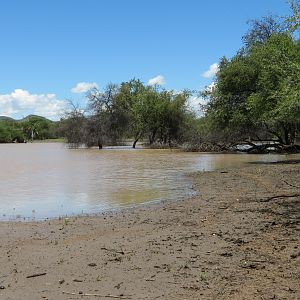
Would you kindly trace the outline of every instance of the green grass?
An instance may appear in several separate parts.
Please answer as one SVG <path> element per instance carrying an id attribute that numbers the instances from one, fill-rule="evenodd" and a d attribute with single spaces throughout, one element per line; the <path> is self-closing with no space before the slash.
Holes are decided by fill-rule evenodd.
<path id="1" fill-rule="evenodd" d="M 56 138 L 55 139 L 51 139 L 37 140 L 32 141 L 35 143 L 64 143 L 66 142 L 65 138 Z"/>

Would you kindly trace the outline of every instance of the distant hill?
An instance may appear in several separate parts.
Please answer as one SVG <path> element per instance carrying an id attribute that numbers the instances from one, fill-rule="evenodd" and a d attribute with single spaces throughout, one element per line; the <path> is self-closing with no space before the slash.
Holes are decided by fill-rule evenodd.
<path id="1" fill-rule="evenodd" d="M 10 117 L 4 116 L 0 116 L 0 121 L 10 121 L 23 122 L 31 119 L 35 119 L 47 121 L 53 123 L 55 123 L 55 121 L 53 121 L 44 117 L 36 115 L 30 114 L 32 115 L 29 115 L 23 118 L 18 120 Z"/>
<path id="2" fill-rule="evenodd" d="M 0 116 L 0 121 L 15 121 L 13 118 L 5 116 Z"/>
<path id="3" fill-rule="evenodd" d="M 16 120 L 18 122 L 28 121 L 26 120 L 35 119 L 42 120 L 50 122 L 55 122 L 51 120 L 44 117 L 32 114 L 30 115 L 29 115 L 23 118 L 24 119 Z"/>

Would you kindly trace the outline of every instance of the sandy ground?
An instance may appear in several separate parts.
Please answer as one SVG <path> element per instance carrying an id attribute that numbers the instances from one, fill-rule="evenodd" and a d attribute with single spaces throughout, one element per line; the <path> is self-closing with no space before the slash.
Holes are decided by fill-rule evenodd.
<path id="1" fill-rule="evenodd" d="M 210 299 L 300 299 L 300 196 L 300 164 L 277 164 L 275 165 L 251 165 L 238 169 L 231 169 L 193 175 L 194 187 L 200 194 L 192 199 L 183 201 L 142 207 L 95 217 L 80 217 L 67 220 L 55 220 L 29 223 L 5 222 L 0 223 L 0 299 L 31 299 Z"/>

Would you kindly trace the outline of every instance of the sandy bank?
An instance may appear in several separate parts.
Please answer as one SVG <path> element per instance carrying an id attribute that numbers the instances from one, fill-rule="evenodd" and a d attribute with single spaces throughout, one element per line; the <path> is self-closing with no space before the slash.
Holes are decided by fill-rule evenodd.
<path id="1" fill-rule="evenodd" d="M 239 169 L 231 169 L 193 175 L 194 188 L 200 192 L 199 196 L 181 202 L 152 205 L 98 217 L 82 217 L 70 219 L 67 223 L 63 220 L 55 220 L 36 223 L 24 223 L 4 222 L 0 223 L 0 299 L 96 299 L 109 295 L 124 299 L 300 299 L 300 196 L 300 164 L 278 164 L 276 165 L 253 165 Z"/>

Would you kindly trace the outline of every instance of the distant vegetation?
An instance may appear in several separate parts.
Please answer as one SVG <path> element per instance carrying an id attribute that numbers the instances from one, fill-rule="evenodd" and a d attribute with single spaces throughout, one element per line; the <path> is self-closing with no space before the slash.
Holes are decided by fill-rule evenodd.
<path id="1" fill-rule="evenodd" d="M 36 140 L 42 140 L 55 138 L 59 138 L 59 123 L 50 120 L 43 117 L 32 115 L 27 116 L 27 117 L 20 120 L 15 120 L 8 117 L 0 116 L 0 143 L 24 142 Z"/>

